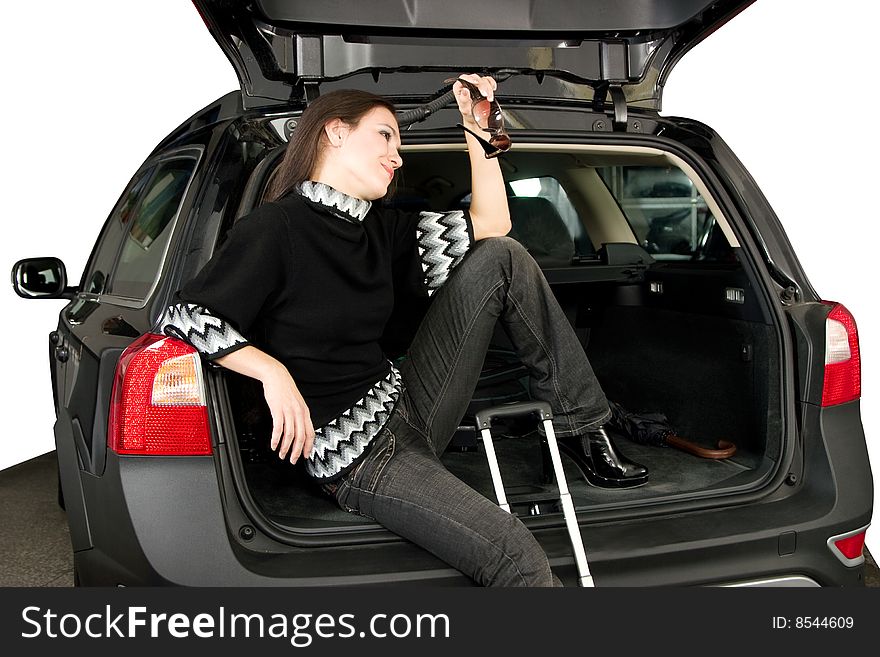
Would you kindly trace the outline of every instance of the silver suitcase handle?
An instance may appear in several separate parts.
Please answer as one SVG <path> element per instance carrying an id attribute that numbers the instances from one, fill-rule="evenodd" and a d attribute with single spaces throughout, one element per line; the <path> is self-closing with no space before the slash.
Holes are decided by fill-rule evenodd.
<path id="1" fill-rule="evenodd" d="M 506 497 L 491 434 L 491 424 L 494 419 L 520 416 L 528 414 L 536 414 L 543 421 L 549 450 L 559 491 L 565 522 L 572 544 L 581 587 L 591 587 L 595 586 L 589 567 L 572 498 L 567 485 L 556 437 L 552 424 L 552 410 L 547 402 L 515 402 L 482 410 L 476 413 L 477 426 L 480 430 L 499 507 L 510 513 L 510 507 Z"/>

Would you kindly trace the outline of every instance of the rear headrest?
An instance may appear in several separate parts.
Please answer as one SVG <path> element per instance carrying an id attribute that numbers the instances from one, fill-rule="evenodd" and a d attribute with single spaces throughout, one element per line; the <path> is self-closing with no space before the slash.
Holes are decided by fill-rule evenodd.
<path id="1" fill-rule="evenodd" d="M 511 217 L 512 229 L 508 235 L 522 243 L 541 266 L 567 266 L 571 264 L 575 249 L 573 241 L 568 229 L 554 205 L 547 199 L 539 197 L 508 197 L 508 203 Z"/>

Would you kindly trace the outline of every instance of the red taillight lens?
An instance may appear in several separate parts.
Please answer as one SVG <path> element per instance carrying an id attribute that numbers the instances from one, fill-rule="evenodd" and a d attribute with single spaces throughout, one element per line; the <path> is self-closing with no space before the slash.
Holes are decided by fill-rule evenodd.
<path id="1" fill-rule="evenodd" d="M 832 537 L 828 540 L 828 545 L 836 556 L 847 566 L 854 566 L 863 563 L 864 559 L 863 553 L 865 542 L 867 527 L 845 534 Z"/>
<path id="2" fill-rule="evenodd" d="M 866 532 L 862 532 L 853 536 L 835 541 L 835 545 L 840 552 L 848 559 L 856 559 L 862 556 L 865 542 Z"/>
<path id="3" fill-rule="evenodd" d="M 860 397 L 860 358 L 858 334 L 856 324 L 852 315 L 843 305 L 832 302 L 823 302 L 833 306 L 826 320 L 826 346 L 822 406 L 830 406 L 855 400 Z"/>
<path id="4" fill-rule="evenodd" d="M 212 451 L 199 354 L 192 347 L 177 339 L 154 334 L 145 334 L 132 343 L 123 353 L 117 365 L 111 402 L 108 436 L 108 447 L 119 454 L 154 455 L 209 455 Z"/>

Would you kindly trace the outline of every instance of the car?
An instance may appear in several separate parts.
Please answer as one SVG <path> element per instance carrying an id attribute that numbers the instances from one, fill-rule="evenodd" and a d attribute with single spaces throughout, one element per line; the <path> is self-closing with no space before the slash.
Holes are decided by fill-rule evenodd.
<path id="1" fill-rule="evenodd" d="M 216 0 L 193 2 L 239 76 L 242 88 L 206 106 L 168 135 L 134 174 L 103 227 L 78 285 L 69 285 L 65 264 L 54 258 L 25 259 L 13 266 L 13 287 L 21 297 L 69 300 L 50 339 L 57 455 L 78 583 L 86 585 L 177 585 L 322 586 L 387 583 L 472 584 L 463 574 L 365 518 L 345 513 L 309 487 L 301 471 L 277 462 L 267 451 L 267 414 L 252 381 L 201 361 L 187 344 L 155 333 L 156 322 L 181 286 L 202 268 L 232 225 L 256 206 L 305 105 L 318 94 L 340 88 L 362 88 L 394 99 L 401 113 L 405 166 L 391 205 L 414 211 L 466 208 L 470 184 L 461 134 L 442 80 L 464 70 L 493 74 L 503 85 L 502 105 L 514 148 L 502 158 L 515 237 L 533 254 L 576 331 L 609 398 L 634 413 L 666 415 L 678 434 L 712 450 L 720 439 L 736 446 L 736 453 L 720 460 L 617 436 L 621 449 L 651 470 L 648 485 L 622 491 L 590 487 L 570 460 L 564 466 L 597 585 L 862 586 L 863 543 L 872 512 L 872 478 L 860 413 L 860 354 L 855 320 L 843 304 L 825 302 L 813 289 L 776 215 L 742 164 L 712 128 L 691 119 L 660 116 L 663 83 L 684 53 L 751 3 L 744 1 L 546 3 L 540 16 L 468 11 L 466 26 L 459 0 L 410 16 L 400 7 L 378 2 L 354 24 L 341 7 L 258 0 L 239 10 Z M 496 445 L 513 510 L 534 533 L 566 585 L 578 580 L 563 516 L 546 495 L 556 489 L 545 468 L 533 426 L 511 422 Z M 495 498 L 482 446 L 468 420 L 483 406 L 527 398 L 527 378 L 499 330 L 467 416 L 443 461 L 459 478 Z M 387 355 L 402 359 L 423 305 L 397 312 L 387 328 Z"/>

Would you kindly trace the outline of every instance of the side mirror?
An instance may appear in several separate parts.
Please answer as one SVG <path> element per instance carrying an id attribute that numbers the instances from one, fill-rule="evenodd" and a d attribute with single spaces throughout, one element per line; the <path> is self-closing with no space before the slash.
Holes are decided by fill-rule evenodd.
<path id="1" fill-rule="evenodd" d="M 75 294 L 75 289 L 67 287 L 67 278 L 65 265 L 60 259 L 52 257 L 32 258 L 18 261 L 12 268 L 12 284 L 15 291 L 19 296 L 27 299 L 38 298 L 61 298 L 72 299 Z"/>

